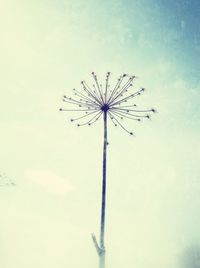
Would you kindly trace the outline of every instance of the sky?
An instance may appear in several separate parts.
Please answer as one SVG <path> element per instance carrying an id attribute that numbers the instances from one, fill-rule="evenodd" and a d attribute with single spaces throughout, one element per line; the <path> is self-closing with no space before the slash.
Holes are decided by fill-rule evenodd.
<path id="1" fill-rule="evenodd" d="M 183 263 L 191 248 L 199 249 L 200 241 L 199 227 L 200 195 L 199 165 L 200 153 L 199 137 L 200 123 L 200 83 L 199 79 L 200 63 L 200 4 L 198 0 L 169 1 L 153 0 L 134 0 L 130 1 L 112 0 L 105 1 L 91 0 L 56 0 L 28 0 L 0 0 L 0 124 L 1 128 L 0 151 L 0 172 L 17 185 L 0 187 L 0 208 L 1 212 L 0 233 L 0 264 L 1 268 L 66 267 L 78 268 L 98 267 L 98 259 L 90 236 L 91 232 L 99 236 L 103 137 L 103 119 L 92 127 L 78 128 L 70 122 L 71 114 L 60 113 L 59 108 L 63 106 L 62 99 L 63 94 L 71 95 L 73 88 L 80 88 L 80 81 L 85 80 L 92 84 L 91 72 L 95 70 L 100 80 L 104 80 L 106 72 L 110 71 L 113 84 L 123 72 L 137 76 L 136 88 L 142 86 L 147 89 L 144 95 L 136 100 L 141 107 L 155 107 L 158 111 L 151 120 L 140 123 L 128 122 L 128 126 L 136 136 L 131 137 L 108 122 L 108 145 L 106 232 L 107 266 L 111 268 L 128 267 L 147 268 L 183 268 Z"/>

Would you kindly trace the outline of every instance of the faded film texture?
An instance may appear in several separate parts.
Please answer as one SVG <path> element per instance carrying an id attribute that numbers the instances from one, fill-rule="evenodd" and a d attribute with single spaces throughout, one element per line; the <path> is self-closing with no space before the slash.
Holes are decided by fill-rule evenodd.
<path id="1" fill-rule="evenodd" d="M 98 256 L 90 233 L 95 234 L 97 246 L 101 248 L 99 236 L 101 223 L 102 193 L 102 152 L 104 144 L 104 118 L 107 123 L 107 142 L 106 146 L 107 162 L 107 175 L 105 227 L 106 268 L 136 267 L 141 268 L 199 268 L 200 227 L 200 207 L 200 145 L 199 141 L 200 123 L 200 59 L 200 4 L 199 0 L 62 0 L 7 0 L 0 2 L 0 135 L 0 209 L 1 213 L 0 230 L 0 268 L 93 268 L 98 267 Z"/>

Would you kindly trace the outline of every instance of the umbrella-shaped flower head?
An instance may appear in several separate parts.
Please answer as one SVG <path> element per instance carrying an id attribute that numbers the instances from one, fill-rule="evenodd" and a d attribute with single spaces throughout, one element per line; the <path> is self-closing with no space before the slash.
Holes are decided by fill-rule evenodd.
<path id="1" fill-rule="evenodd" d="M 81 90 L 73 89 L 74 97 L 63 96 L 63 101 L 72 106 L 66 109 L 64 108 L 60 108 L 60 111 L 65 111 L 83 113 L 71 119 L 71 122 L 77 122 L 78 127 L 82 126 L 91 125 L 99 120 L 103 113 L 107 113 L 110 119 L 115 126 L 118 126 L 131 135 L 134 133 L 130 131 L 125 127 L 124 122 L 126 119 L 129 120 L 141 121 L 143 119 L 150 119 L 150 113 L 155 112 L 155 109 L 138 109 L 136 104 L 132 102 L 135 98 L 143 93 L 145 89 L 143 88 L 136 90 L 133 89 L 133 83 L 136 76 L 130 76 L 126 74 L 121 75 L 118 79 L 114 87 L 111 87 L 109 83 L 110 77 L 110 71 L 106 75 L 105 84 L 104 86 L 99 82 L 96 74 L 92 71 L 93 82 L 94 82 L 92 86 L 89 86 L 85 81 L 81 81 Z"/>

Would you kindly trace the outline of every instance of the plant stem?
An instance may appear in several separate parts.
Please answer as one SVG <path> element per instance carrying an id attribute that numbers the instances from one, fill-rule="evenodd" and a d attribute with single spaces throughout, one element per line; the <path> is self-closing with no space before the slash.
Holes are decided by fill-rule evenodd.
<path id="1" fill-rule="evenodd" d="M 101 219 L 100 238 L 100 248 L 102 249 L 102 253 L 99 256 L 99 268 L 105 268 L 105 246 L 104 242 L 105 224 L 105 217 L 106 199 L 106 165 L 107 147 L 107 111 L 104 111 L 104 135 L 103 154 L 103 171 L 102 190 L 102 196 L 101 215 Z"/>

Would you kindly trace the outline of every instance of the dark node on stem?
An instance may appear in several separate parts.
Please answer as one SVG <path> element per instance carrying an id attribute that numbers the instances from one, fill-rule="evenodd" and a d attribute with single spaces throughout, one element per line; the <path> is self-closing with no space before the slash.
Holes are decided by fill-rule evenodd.
<path id="1" fill-rule="evenodd" d="M 62 108 L 60 108 L 59 111 L 62 111 Z"/>
<path id="2" fill-rule="evenodd" d="M 155 113 L 157 111 L 154 109 L 150 110 Z"/>
<path id="3" fill-rule="evenodd" d="M 107 145 L 109 145 L 109 142 L 107 142 Z"/>
<path id="4" fill-rule="evenodd" d="M 150 116 L 148 115 L 147 114 L 146 118 L 150 119 Z"/>
<path id="5" fill-rule="evenodd" d="M 133 135 L 133 132 L 130 132 L 130 135 Z"/>
<path id="6" fill-rule="evenodd" d="M 101 106 L 101 110 L 105 112 L 107 112 L 109 109 L 110 108 L 108 104 L 105 103 L 105 104 Z"/>
<path id="7" fill-rule="evenodd" d="M 72 122 L 75 120 L 71 119 L 69 120 Z"/>
<path id="8" fill-rule="evenodd" d="M 80 125 L 81 124 L 77 124 L 78 128 Z"/>

